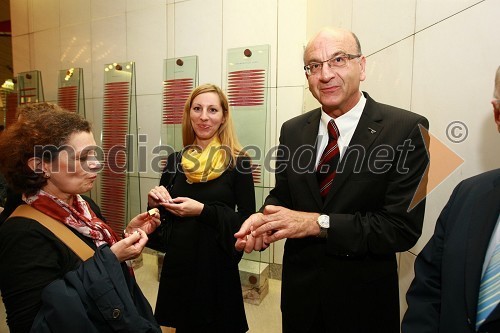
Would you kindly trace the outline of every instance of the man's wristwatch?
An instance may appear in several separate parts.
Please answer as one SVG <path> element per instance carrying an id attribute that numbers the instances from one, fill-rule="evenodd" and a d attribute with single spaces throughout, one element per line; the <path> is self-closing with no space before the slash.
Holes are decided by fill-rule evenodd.
<path id="1" fill-rule="evenodd" d="M 323 238 L 327 238 L 328 236 L 328 230 L 330 227 L 330 219 L 328 215 L 323 215 L 325 214 L 318 216 L 317 222 L 320 228 L 320 234 L 316 237 Z"/>

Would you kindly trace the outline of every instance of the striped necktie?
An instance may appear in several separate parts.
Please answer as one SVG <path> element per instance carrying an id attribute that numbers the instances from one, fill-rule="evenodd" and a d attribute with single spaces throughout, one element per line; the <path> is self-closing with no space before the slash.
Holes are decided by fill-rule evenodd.
<path id="1" fill-rule="evenodd" d="M 484 274 L 481 280 L 477 310 L 476 328 L 477 330 L 490 314 L 496 307 L 500 300 L 500 242 L 496 247 Z"/>
<path id="2" fill-rule="evenodd" d="M 340 153 L 338 145 L 337 140 L 340 134 L 338 128 L 335 123 L 333 119 L 329 121 L 327 127 L 329 136 L 329 140 L 327 145 L 320 159 L 316 170 L 316 174 L 318 181 L 322 198 L 325 198 L 328 193 L 331 189 L 333 180 L 336 174 L 336 170 L 339 159 Z"/>

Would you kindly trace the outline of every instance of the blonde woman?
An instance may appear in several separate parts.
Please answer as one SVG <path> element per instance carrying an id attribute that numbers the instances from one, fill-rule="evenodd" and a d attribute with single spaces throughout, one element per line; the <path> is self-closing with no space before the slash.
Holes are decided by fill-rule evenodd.
<path id="1" fill-rule="evenodd" d="M 242 254 L 236 251 L 234 233 L 238 231 L 243 221 L 255 211 L 255 198 L 250 159 L 242 150 L 235 133 L 227 98 L 220 88 L 210 83 L 194 88 L 185 104 L 182 125 L 184 150 L 169 156 L 159 184 L 148 193 L 148 206 L 160 208 L 163 223 L 164 233 L 153 235 L 151 245 L 166 252 L 161 275 L 155 314 L 160 325 L 176 328 L 177 333 L 195 332 L 240 333 L 248 330 L 244 309 L 238 270 L 238 264 Z"/>

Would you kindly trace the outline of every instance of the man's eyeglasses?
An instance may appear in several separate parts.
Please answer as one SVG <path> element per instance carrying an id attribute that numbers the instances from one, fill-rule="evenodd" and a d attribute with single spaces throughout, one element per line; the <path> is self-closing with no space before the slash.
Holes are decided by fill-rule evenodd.
<path id="1" fill-rule="evenodd" d="M 320 62 L 312 62 L 304 66 L 304 69 L 307 75 L 314 75 L 321 72 L 324 63 L 328 64 L 329 68 L 341 68 L 346 66 L 348 61 L 356 58 L 361 57 L 361 54 L 353 55 L 355 54 L 350 54 L 340 53 L 327 60 Z"/>

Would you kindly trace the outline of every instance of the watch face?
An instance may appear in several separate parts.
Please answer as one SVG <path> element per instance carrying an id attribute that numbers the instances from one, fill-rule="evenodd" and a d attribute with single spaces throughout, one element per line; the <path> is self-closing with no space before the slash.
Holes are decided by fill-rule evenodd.
<path id="1" fill-rule="evenodd" d="M 319 224 L 321 228 L 329 228 L 330 226 L 330 220 L 328 215 L 320 215 L 318 219 L 318 224 Z"/>

